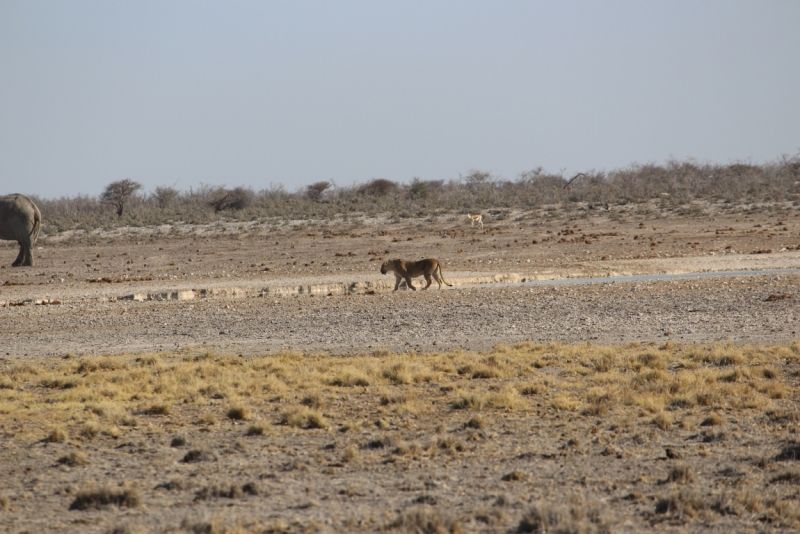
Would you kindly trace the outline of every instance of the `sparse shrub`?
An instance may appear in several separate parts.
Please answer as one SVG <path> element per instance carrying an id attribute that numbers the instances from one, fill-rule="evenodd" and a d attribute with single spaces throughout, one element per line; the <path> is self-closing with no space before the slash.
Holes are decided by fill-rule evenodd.
<path id="1" fill-rule="evenodd" d="M 226 210 L 242 210 L 250 206 L 253 202 L 253 192 L 242 187 L 238 187 L 231 190 L 223 189 L 217 192 L 216 196 L 209 202 L 209 206 L 213 208 L 216 213 Z"/>
<path id="2" fill-rule="evenodd" d="M 136 191 L 142 188 L 142 184 L 129 179 L 122 180 L 113 182 L 107 185 L 100 197 L 101 202 L 109 204 L 113 206 L 118 217 L 121 218 L 123 214 L 124 208 Z"/>
<path id="3" fill-rule="evenodd" d="M 394 192 L 398 187 L 396 183 L 390 180 L 384 179 L 373 179 L 373 180 L 364 185 L 359 188 L 359 192 L 370 195 L 379 196 L 385 196 L 392 192 Z"/>
<path id="4" fill-rule="evenodd" d="M 313 201 L 317 201 L 321 200 L 323 194 L 331 185 L 328 181 L 321 181 L 308 185 L 306 188 L 306 197 Z"/>
<path id="5" fill-rule="evenodd" d="M 176 436 L 171 440 L 170 447 L 180 447 L 185 446 L 187 442 L 185 437 L 183 436 Z"/>
<path id="6" fill-rule="evenodd" d="M 177 190 L 171 187 L 158 186 L 152 194 L 158 208 L 165 209 L 171 206 L 173 202 L 179 194 Z"/>

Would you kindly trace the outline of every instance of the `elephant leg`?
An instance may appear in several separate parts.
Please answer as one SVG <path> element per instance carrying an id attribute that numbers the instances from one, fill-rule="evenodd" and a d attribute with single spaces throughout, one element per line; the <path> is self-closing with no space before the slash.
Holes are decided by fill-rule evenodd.
<path id="1" fill-rule="evenodd" d="M 14 262 L 12 263 L 12 267 L 16 267 L 24 264 L 25 256 L 25 250 L 24 245 L 20 242 L 20 247 L 18 255 Z"/>
<path id="2" fill-rule="evenodd" d="M 30 267 L 34 266 L 34 259 L 32 250 L 32 246 L 28 246 L 30 247 L 25 247 L 24 256 L 25 256 L 22 263 L 23 266 L 30 266 Z"/>

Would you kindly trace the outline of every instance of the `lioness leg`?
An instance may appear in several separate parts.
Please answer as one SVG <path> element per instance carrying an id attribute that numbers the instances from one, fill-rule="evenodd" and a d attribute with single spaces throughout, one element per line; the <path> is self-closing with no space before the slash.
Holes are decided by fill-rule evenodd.
<path id="1" fill-rule="evenodd" d="M 431 286 L 432 282 L 432 278 L 430 274 L 424 274 L 424 277 L 427 283 L 427 285 L 422 289 L 425 290 L 426 290 Z"/>
<path id="2" fill-rule="evenodd" d="M 403 279 L 402 277 L 396 274 L 395 273 L 396 278 L 396 282 L 395 286 L 394 291 L 397 291 Z"/>
<path id="3" fill-rule="evenodd" d="M 410 275 L 406 275 L 405 279 L 408 287 L 413 290 L 416 291 L 416 287 L 413 285 L 412 280 Z"/>

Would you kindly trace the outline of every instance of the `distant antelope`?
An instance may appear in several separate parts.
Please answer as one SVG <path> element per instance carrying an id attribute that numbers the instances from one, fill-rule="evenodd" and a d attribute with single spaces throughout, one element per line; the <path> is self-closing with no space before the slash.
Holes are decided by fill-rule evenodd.
<path id="1" fill-rule="evenodd" d="M 473 214 L 468 214 L 468 218 L 470 219 L 471 223 L 471 227 L 474 226 L 475 222 L 479 223 L 481 229 L 483 229 L 482 214 L 478 214 L 472 215 Z"/>

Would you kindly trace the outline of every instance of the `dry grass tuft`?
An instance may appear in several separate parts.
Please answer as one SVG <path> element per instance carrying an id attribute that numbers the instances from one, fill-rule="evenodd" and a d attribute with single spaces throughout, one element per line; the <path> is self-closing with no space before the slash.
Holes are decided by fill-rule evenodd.
<path id="1" fill-rule="evenodd" d="M 186 455 L 182 458 L 181 463 L 194 463 L 210 461 L 216 461 L 217 459 L 216 455 L 210 451 L 197 449 L 193 449 L 186 453 Z"/>
<path id="2" fill-rule="evenodd" d="M 344 450 L 341 458 L 343 462 L 350 462 L 354 460 L 358 457 L 359 453 L 358 448 L 352 445 L 348 445 Z"/>
<path id="3" fill-rule="evenodd" d="M 245 407 L 240 405 L 236 405 L 229 408 L 226 414 L 229 419 L 234 420 L 240 421 L 249 419 L 250 415 L 249 409 Z"/>
<path id="4" fill-rule="evenodd" d="M 59 443 L 67 441 L 69 437 L 68 433 L 63 429 L 59 427 L 52 429 L 49 433 L 44 439 L 45 442 L 54 443 Z"/>
<path id="5" fill-rule="evenodd" d="M 535 506 L 524 515 L 517 527 L 517 532 L 528 533 L 562 532 L 567 533 L 603 533 L 610 532 L 610 528 L 602 512 L 603 508 L 601 504 L 596 502 L 585 503 L 583 496 L 569 495 L 566 504 L 556 504 L 540 503 Z"/>
<path id="6" fill-rule="evenodd" d="M 313 410 L 305 406 L 301 406 L 284 411 L 281 415 L 281 423 L 290 427 L 308 429 L 328 429 L 329 423 L 319 411 Z"/>
<path id="7" fill-rule="evenodd" d="M 246 436 L 260 436 L 264 435 L 268 433 L 271 427 L 268 422 L 262 421 L 251 425 L 246 432 Z"/>
<path id="8" fill-rule="evenodd" d="M 457 519 L 451 518 L 444 514 L 439 509 L 426 505 L 408 508 L 404 511 L 393 521 L 386 526 L 383 530 L 410 534 L 414 533 L 431 534 L 460 534 L 462 530 Z"/>
<path id="9" fill-rule="evenodd" d="M 694 472 L 691 466 L 685 463 L 674 463 L 671 468 L 665 482 L 670 482 L 682 484 L 688 483 L 694 481 Z"/>
<path id="10" fill-rule="evenodd" d="M 169 404 L 157 403 L 146 407 L 138 412 L 142 415 L 169 415 L 171 410 Z"/>
<path id="11" fill-rule="evenodd" d="M 58 464 L 66 465 L 71 467 L 84 466 L 89 464 L 88 459 L 81 452 L 73 451 L 68 454 L 63 456 L 58 459 Z"/>
<path id="12" fill-rule="evenodd" d="M 87 490 L 79 492 L 69 508 L 71 510 L 82 510 L 101 509 L 108 506 L 117 506 L 123 508 L 134 508 L 140 506 L 141 502 L 141 498 L 138 492 L 133 489 L 120 489 L 116 490 L 107 488 L 102 488 L 95 490 Z"/>

